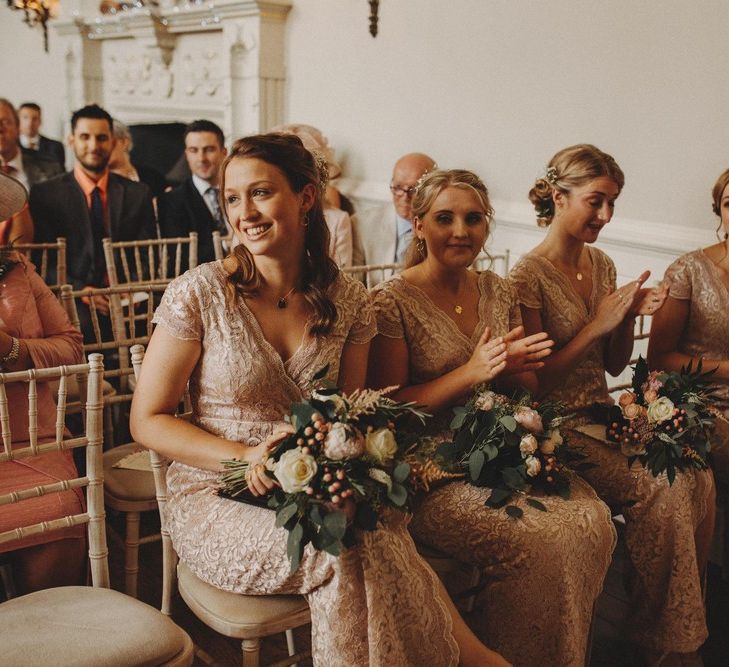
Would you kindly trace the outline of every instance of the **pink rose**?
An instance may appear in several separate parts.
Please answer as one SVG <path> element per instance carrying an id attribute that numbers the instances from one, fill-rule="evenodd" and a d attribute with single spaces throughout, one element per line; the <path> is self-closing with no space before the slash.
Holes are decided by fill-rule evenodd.
<path id="1" fill-rule="evenodd" d="M 657 400 L 658 394 L 656 390 L 650 388 L 645 391 L 643 396 L 646 403 L 650 404 Z"/>
<path id="2" fill-rule="evenodd" d="M 620 395 L 619 400 L 619 404 L 621 408 L 625 408 L 628 405 L 635 403 L 636 397 L 632 392 L 625 392 Z"/>
<path id="3" fill-rule="evenodd" d="M 513 415 L 516 422 L 529 431 L 533 433 L 541 433 L 543 430 L 543 426 L 541 418 L 538 412 L 530 408 L 522 406 L 518 408 Z"/>

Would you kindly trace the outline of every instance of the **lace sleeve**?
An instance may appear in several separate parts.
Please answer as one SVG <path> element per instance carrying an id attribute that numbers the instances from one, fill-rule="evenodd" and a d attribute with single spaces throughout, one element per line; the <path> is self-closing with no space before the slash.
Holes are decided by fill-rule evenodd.
<path id="1" fill-rule="evenodd" d="M 395 296 L 392 289 L 386 283 L 385 285 L 374 289 L 372 293 L 372 297 L 377 323 L 377 327 L 378 333 L 388 338 L 405 339 L 405 332 L 403 324 L 402 315 Z"/>
<path id="2" fill-rule="evenodd" d="M 376 322 L 371 300 L 364 286 L 359 282 L 347 275 L 340 273 L 340 278 L 343 286 L 337 297 L 336 304 L 345 322 L 347 322 L 349 327 L 346 339 L 347 343 L 362 344 L 368 343 L 377 333 Z"/>
<path id="3" fill-rule="evenodd" d="M 543 303 L 541 285 L 539 279 L 539 272 L 536 266 L 525 257 L 510 271 L 509 280 L 513 289 L 516 304 L 537 310 L 542 310 Z"/>
<path id="4" fill-rule="evenodd" d="M 166 289 L 160 304 L 154 314 L 153 322 L 160 325 L 174 337 L 184 340 L 202 340 L 203 332 L 202 311 L 199 296 L 199 288 L 196 271 L 189 271 L 171 282 Z"/>
<path id="5" fill-rule="evenodd" d="M 669 281 L 669 296 L 676 299 L 683 300 L 691 299 L 692 287 L 692 283 L 690 271 L 686 256 L 682 256 L 675 260 L 667 269 L 664 278 Z"/>
<path id="6" fill-rule="evenodd" d="M 511 304 L 509 312 L 509 328 L 510 330 L 522 324 L 522 319 L 520 305 L 514 285 L 507 281 L 507 286 L 510 302 Z"/>

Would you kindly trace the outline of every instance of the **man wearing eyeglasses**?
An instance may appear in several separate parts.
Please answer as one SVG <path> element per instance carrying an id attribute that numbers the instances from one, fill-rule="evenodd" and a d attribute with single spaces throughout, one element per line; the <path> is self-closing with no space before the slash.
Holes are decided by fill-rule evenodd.
<path id="1" fill-rule="evenodd" d="M 365 212 L 358 223 L 355 235 L 355 264 L 379 265 L 404 262 L 405 253 L 413 237 L 411 205 L 416 185 L 422 175 L 438 167 L 433 159 L 423 153 L 411 153 L 401 157 L 394 166 L 390 187 L 392 202 Z"/>

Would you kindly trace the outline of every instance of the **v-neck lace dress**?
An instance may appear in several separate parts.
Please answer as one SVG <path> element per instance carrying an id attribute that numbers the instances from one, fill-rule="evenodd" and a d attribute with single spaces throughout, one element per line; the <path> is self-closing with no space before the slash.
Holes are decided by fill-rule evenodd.
<path id="1" fill-rule="evenodd" d="M 713 483 L 710 473 L 691 470 L 678 475 L 672 487 L 664 474 L 657 479 L 637 462 L 629 469 L 626 459 L 616 447 L 573 430 L 569 432 L 570 441 L 583 450 L 596 467 L 582 473 L 604 501 L 624 515 L 626 522 L 625 539 L 634 572 L 630 582 L 631 608 L 627 624 L 629 635 L 638 644 L 660 651 L 692 652 L 706 640 L 707 630 L 693 533 L 706 514 L 706 501 Z M 523 306 L 540 311 L 544 329 L 555 342 L 555 352 L 567 345 L 595 315 L 600 302 L 617 287 L 615 266 L 607 255 L 594 247 L 587 246 L 592 264 L 592 292 L 588 306 L 579 296 L 566 276 L 543 257 L 529 253 L 511 270 L 510 279 Z M 573 370 L 564 376 L 549 397 L 563 403 L 572 410 L 580 411 L 594 404 L 611 402 L 607 389 L 604 361 L 606 338 L 596 342 Z M 589 423 L 586 416 L 580 423 Z"/>
<path id="2" fill-rule="evenodd" d="M 502 510 L 494 510 L 483 505 L 492 491 L 458 481 L 446 484 L 426 495 L 414 512 L 411 530 L 416 540 L 482 570 L 486 585 L 477 605 L 484 611 L 471 621 L 484 642 L 519 667 L 550 665 L 584 666 L 593 605 L 602 588 L 616 539 L 608 508 L 585 482 L 575 476 L 570 501 L 553 496 L 539 498 L 549 509 L 545 513 L 527 505 L 523 498 L 513 501 L 525 511 L 522 519 L 513 520 Z M 470 337 L 461 332 L 456 323 L 421 290 L 398 275 L 374 289 L 373 297 L 380 335 L 406 341 L 409 353 L 409 385 L 421 384 L 440 377 L 467 362 L 486 326 L 490 326 L 494 336 L 504 335 L 521 320 L 508 283 L 489 271 L 479 275 L 478 325 Z M 446 435 L 451 414 L 447 409 L 431 423 L 429 431 Z"/>
<path id="3" fill-rule="evenodd" d="M 307 546 L 300 567 L 292 575 L 286 553 L 287 532 L 274 526 L 275 512 L 215 496 L 219 475 L 173 461 L 168 470 L 168 523 L 177 554 L 200 579 L 225 590 L 247 594 L 305 594 L 311 608 L 313 661 L 320 666 L 381 665 L 455 665 L 458 657 L 449 614 L 437 593 L 437 577 L 420 558 L 407 531 L 407 521 L 395 514 L 386 527 L 360 535 L 359 544 L 335 557 Z M 202 341 L 202 353 L 189 381 L 194 425 L 218 436 L 256 446 L 280 425 L 292 402 L 303 399 L 316 372 L 329 364 L 329 377 L 336 380 L 344 343 L 366 343 L 375 335 L 375 322 L 365 287 L 341 273 L 329 290 L 338 312 L 333 330 L 324 337 L 306 336 L 301 346 L 286 363 L 266 340 L 257 321 L 241 297 L 231 298 L 226 292 L 226 277 L 221 261 L 201 265 L 169 284 L 154 320 L 176 338 Z"/>
<path id="4" fill-rule="evenodd" d="M 729 359 L 729 289 L 723 281 L 719 270 L 703 250 L 699 249 L 679 257 L 667 269 L 665 276 L 670 283 L 670 296 L 676 299 L 689 301 L 689 315 L 678 344 L 678 351 L 691 356 L 716 360 Z M 724 416 L 718 420 L 716 432 L 712 442 L 713 465 L 717 477 L 729 483 L 729 381 L 717 380 L 714 395 L 714 404 Z"/>

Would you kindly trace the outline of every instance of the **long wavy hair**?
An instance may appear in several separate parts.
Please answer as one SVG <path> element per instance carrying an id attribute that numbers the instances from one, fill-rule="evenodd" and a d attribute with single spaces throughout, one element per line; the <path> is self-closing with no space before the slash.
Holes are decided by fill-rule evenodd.
<path id="1" fill-rule="evenodd" d="M 314 202 L 306 217 L 307 221 L 305 234 L 302 277 L 300 291 L 314 311 L 315 316 L 311 331 L 312 335 L 324 335 L 330 331 L 337 317 L 337 309 L 327 293 L 329 288 L 338 276 L 339 270 L 328 254 L 330 238 L 322 207 L 322 194 L 326 185 L 326 171 L 296 136 L 271 133 L 251 136 L 237 140 L 221 165 L 220 178 L 221 205 L 227 217 L 227 207 L 223 193 L 225 189 L 225 178 L 227 166 L 235 159 L 259 159 L 278 169 L 284 176 L 293 192 L 301 193 L 307 184 L 314 184 L 316 192 Z M 224 262 L 232 292 L 245 296 L 256 295 L 261 285 L 261 277 L 252 254 L 243 244 L 238 244 Z"/>
<path id="2" fill-rule="evenodd" d="M 488 239 L 494 211 L 491 205 L 487 187 L 476 174 L 470 171 L 459 169 L 438 170 L 427 173 L 418 184 L 414 195 L 411 208 L 413 217 L 421 220 L 432 207 L 437 197 L 446 189 L 450 187 L 472 192 L 477 198 L 482 207 L 486 220 L 486 233 L 484 244 Z M 427 247 L 425 243 L 413 238 L 406 252 L 405 261 L 406 269 L 422 262 L 427 256 Z"/>
<path id="3" fill-rule="evenodd" d="M 723 224 L 721 218 L 721 201 L 723 193 L 729 183 L 729 168 L 720 175 L 712 189 L 712 210 L 719 218 L 719 224 L 716 231 L 717 237 L 721 240 L 720 232 Z M 726 231 L 724 235 L 724 240 L 728 239 Z"/>

